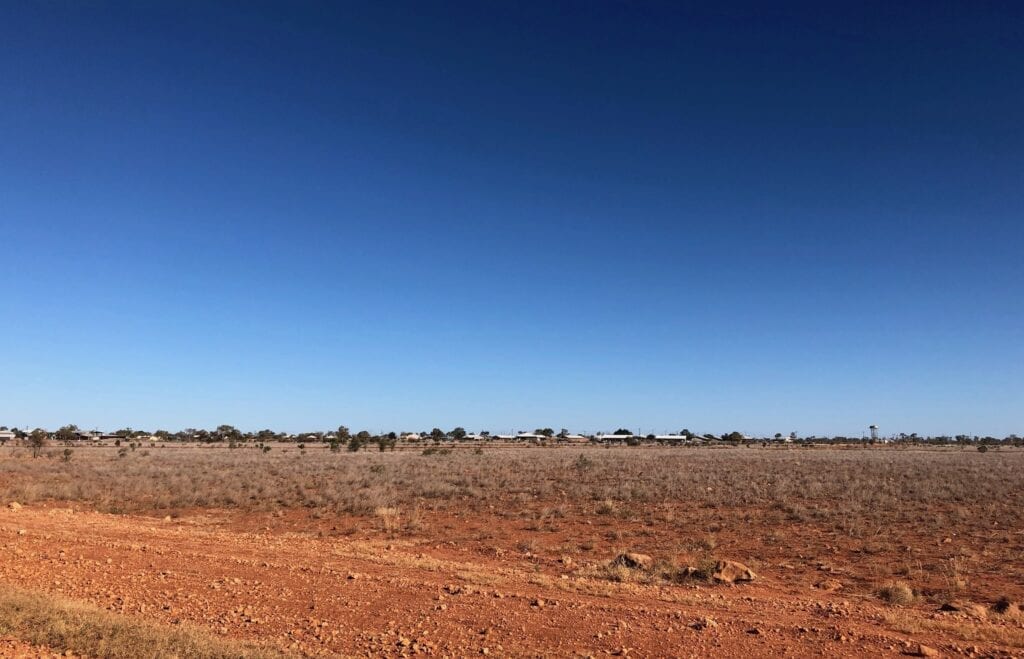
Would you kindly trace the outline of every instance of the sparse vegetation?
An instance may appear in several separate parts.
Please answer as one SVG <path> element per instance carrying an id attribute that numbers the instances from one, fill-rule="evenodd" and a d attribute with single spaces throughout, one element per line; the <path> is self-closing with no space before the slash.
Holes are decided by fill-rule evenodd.
<path id="1" fill-rule="evenodd" d="M 604 577 L 643 582 L 677 583 L 703 579 L 713 556 L 750 560 L 751 554 L 735 555 L 738 533 L 777 561 L 791 561 L 780 548 L 812 540 L 855 547 L 872 566 L 862 590 L 896 604 L 972 596 L 990 600 L 979 552 L 1014 547 L 1006 540 L 970 545 L 971 529 L 1001 539 L 1000 530 L 1024 526 L 1024 452 L 1009 449 L 988 455 L 961 449 L 904 450 L 882 449 L 845 450 L 702 448 L 688 450 L 611 448 L 493 449 L 483 452 L 443 445 L 407 450 L 345 453 L 307 445 L 305 458 L 254 443 L 251 451 L 196 447 L 129 454 L 127 448 L 82 448 L 58 470 L 49 462 L 28 460 L 23 447 L 0 451 L 0 498 L 30 504 L 48 500 L 78 501 L 104 512 L 174 514 L 179 510 L 209 507 L 254 512 L 307 509 L 314 516 L 356 515 L 378 520 L 374 527 L 393 535 L 430 527 L 434 514 L 475 512 L 509 524 L 519 520 L 533 553 L 546 551 L 546 537 L 562 528 L 586 528 L 586 535 L 569 540 L 601 562 L 612 549 L 633 546 L 656 557 L 657 571 Z M 929 570 L 901 547 L 937 546 Z M 888 581 L 903 581 L 921 589 L 917 600 L 911 597 Z M 671 572 L 673 564 L 696 569 L 684 574 Z"/>
<path id="2" fill-rule="evenodd" d="M 617 597 L 622 593 L 684 601 L 694 589 L 721 588 L 723 564 L 740 564 L 776 583 L 823 595 L 840 589 L 911 625 L 952 601 L 976 622 L 984 619 L 1016 624 L 1022 589 L 1011 577 L 991 581 L 991 564 L 1014 565 L 1017 547 L 1014 530 L 1024 525 L 1024 453 L 1011 447 L 982 456 L 973 447 L 907 450 L 881 447 L 850 450 L 721 446 L 695 449 L 606 447 L 492 448 L 478 453 L 476 443 L 402 444 L 396 450 L 344 452 L 324 439 L 301 449 L 272 451 L 267 443 L 203 445 L 130 453 L 127 446 L 76 448 L 73 461 L 54 465 L 64 447 L 45 453 L 53 460 L 31 460 L 24 444 L 0 450 L 0 499 L 37 509 L 62 500 L 106 512 L 154 514 L 170 521 L 209 507 L 263 533 L 342 539 L 381 561 L 401 560 L 407 550 L 439 569 L 462 571 L 463 560 L 482 551 L 511 573 L 524 573 L 546 587 Z M 458 559 L 446 568 L 432 562 L 439 552 Z M 962 634 L 984 639 L 988 628 L 970 628 Z"/>
<path id="3" fill-rule="evenodd" d="M 34 645 L 82 656 L 121 658 L 186 656 L 206 659 L 281 656 L 272 651 L 222 640 L 187 626 L 172 627 L 120 616 L 90 605 L 56 597 L 17 591 L 5 585 L 0 594 L 0 635 L 9 635 Z"/>
<path id="4" fill-rule="evenodd" d="M 934 518 L 937 529 L 945 522 L 956 523 L 968 506 L 971 517 L 1011 525 L 1024 521 L 1024 452 L 1002 451 L 997 461 L 956 450 L 916 451 L 855 450 L 791 451 L 688 450 L 572 449 L 538 452 L 523 450 L 464 451 L 428 446 L 421 454 L 449 456 L 445 461 L 411 460 L 408 452 L 378 452 L 344 456 L 321 449 L 299 463 L 283 454 L 256 462 L 252 452 L 180 448 L 116 464 L 110 454 L 127 457 L 128 449 L 89 448 L 58 473 L 39 463 L 15 459 L 18 449 L 6 449 L 0 462 L 0 496 L 29 502 L 49 498 L 89 502 L 105 511 L 115 504 L 118 510 L 149 511 L 179 506 L 212 505 L 258 510 L 286 506 L 307 506 L 310 496 L 320 507 L 372 513 L 379 501 L 403 504 L 426 498 L 439 507 L 457 500 L 459 506 L 482 509 L 508 497 L 510 492 L 523 492 L 539 499 L 561 498 L 582 504 L 593 501 L 596 514 L 637 516 L 649 505 L 683 505 L 690 509 L 768 506 L 789 520 L 839 524 L 854 536 L 864 533 L 873 518 L 907 519 L 915 515 L 915 509 L 946 502 L 950 507 Z M 373 465 L 387 465 L 387 473 L 375 473 Z M 348 445 L 361 443 L 357 436 Z"/>

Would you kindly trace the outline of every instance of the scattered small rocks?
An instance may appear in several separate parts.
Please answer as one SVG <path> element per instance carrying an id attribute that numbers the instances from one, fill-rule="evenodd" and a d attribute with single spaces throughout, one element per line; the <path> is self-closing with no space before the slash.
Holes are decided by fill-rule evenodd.
<path id="1" fill-rule="evenodd" d="M 909 656 L 924 657 L 936 657 L 940 656 L 939 651 L 925 644 L 918 643 L 910 646 L 904 650 L 904 654 Z"/>

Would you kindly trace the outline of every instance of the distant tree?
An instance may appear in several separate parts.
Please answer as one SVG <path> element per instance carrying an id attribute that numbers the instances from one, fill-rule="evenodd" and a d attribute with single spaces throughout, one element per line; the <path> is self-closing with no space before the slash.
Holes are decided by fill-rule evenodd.
<path id="1" fill-rule="evenodd" d="M 54 434 L 54 439 L 59 442 L 66 443 L 77 439 L 78 427 L 73 424 L 69 424 L 58 429 Z"/>
<path id="2" fill-rule="evenodd" d="M 627 435 L 632 436 L 633 434 L 631 430 L 624 428 L 620 428 L 615 431 L 614 435 Z"/>
<path id="3" fill-rule="evenodd" d="M 461 426 L 455 428 L 447 434 L 451 437 L 456 440 L 461 440 L 465 438 L 467 434 L 465 429 Z"/>
<path id="4" fill-rule="evenodd" d="M 693 435 L 689 429 L 682 429 L 679 434 L 687 438 L 691 438 Z"/>
<path id="5" fill-rule="evenodd" d="M 544 428 L 540 429 L 536 429 L 535 434 L 544 436 L 550 438 L 554 436 L 554 430 L 550 428 Z"/>
<path id="6" fill-rule="evenodd" d="M 242 434 L 238 429 L 230 425 L 224 424 L 219 426 L 218 426 L 214 434 L 217 441 L 237 442 L 242 438 Z"/>
<path id="7" fill-rule="evenodd" d="M 343 425 L 340 425 L 337 430 L 337 437 L 340 443 L 345 443 L 351 438 L 349 428 Z"/>
<path id="8" fill-rule="evenodd" d="M 48 439 L 48 432 L 39 428 L 37 428 L 28 435 L 28 444 L 31 449 L 33 458 L 37 458 L 47 443 Z"/>
<path id="9" fill-rule="evenodd" d="M 357 436 L 351 438 L 347 446 L 348 451 L 353 452 L 357 452 L 363 447 L 364 440 L 357 435 Z"/>
<path id="10" fill-rule="evenodd" d="M 441 429 L 434 427 L 429 434 L 434 442 L 438 443 L 444 439 L 446 435 Z"/>
<path id="11" fill-rule="evenodd" d="M 778 432 L 774 434 L 774 438 L 777 440 L 783 439 L 781 438 L 783 437 L 782 433 Z"/>
<path id="12" fill-rule="evenodd" d="M 743 434 L 737 431 L 733 431 L 733 432 L 725 434 L 722 437 L 723 440 L 737 442 L 742 441 L 744 438 Z"/>

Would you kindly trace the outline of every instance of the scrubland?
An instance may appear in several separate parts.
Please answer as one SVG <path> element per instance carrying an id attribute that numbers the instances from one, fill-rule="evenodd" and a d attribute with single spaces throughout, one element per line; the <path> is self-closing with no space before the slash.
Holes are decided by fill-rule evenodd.
<path id="1" fill-rule="evenodd" d="M 196 520 L 231 533 L 322 543 L 330 556 L 348 555 L 387 571 L 425 570 L 481 587 L 510 580 L 565 597 L 598 598 L 609 601 L 684 604 L 728 617 L 731 599 L 751 592 L 783 609 L 861 625 L 849 637 L 869 639 L 868 629 L 970 653 L 978 643 L 1006 653 L 1024 647 L 1018 606 L 1024 594 L 1024 451 L 890 447 L 617 448 L 585 447 L 454 448 L 440 451 L 332 452 L 323 447 L 274 446 L 270 452 L 249 448 L 158 446 L 127 451 L 83 446 L 65 462 L 59 453 L 34 459 L 20 448 L 0 449 L 0 496 L 34 510 L 66 507 L 115 515 L 117 519 L 195 529 Z M 740 561 L 758 574 L 750 586 L 719 587 L 707 578 L 716 560 Z M 337 636 L 318 645 L 277 644 L 301 653 L 342 652 L 368 647 L 401 653 L 413 646 L 370 646 Z M 821 643 L 810 624 L 793 624 L 795 637 L 779 631 L 780 644 Z M 620 642 L 658 654 L 655 641 L 629 634 Z M 736 650 L 773 638 L 767 633 L 732 639 Z M 648 565 L 625 564 L 615 558 L 631 551 L 651 558 Z M 907 650 L 901 643 L 872 645 L 865 639 L 862 651 Z M 544 644 L 505 646 L 509 655 L 530 649 L 555 650 Z M 709 609 L 695 592 L 717 598 Z M 689 633 L 707 626 L 683 625 Z"/>
<path id="2" fill-rule="evenodd" d="M 911 522 L 916 506 L 940 507 L 943 521 L 980 516 L 1006 522 L 1019 522 L 1024 498 L 1024 451 L 1012 450 L 982 454 L 966 449 L 866 449 L 534 448 L 490 450 L 443 449 L 439 452 L 332 453 L 322 447 L 302 449 L 286 445 L 270 453 L 244 448 L 231 450 L 218 446 L 192 448 L 162 445 L 119 454 L 112 449 L 87 447 L 76 451 L 68 463 L 44 458 L 29 460 L 22 449 L 9 449 L 0 464 L 0 490 L 5 498 L 29 501 L 49 499 L 89 502 L 105 512 L 143 512 L 192 507 L 217 507 L 253 510 L 300 507 L 339 513 L 370 513 L 382 506 L 424 505 L 477 511 L 499 502 L 558 501 L 578 506 L 610 501 L 638 509 L 664 504 L 702 507 L 766 505 L 785 512 L 795 521 L 810 518 L 869 520 L 877 514 Z"/>

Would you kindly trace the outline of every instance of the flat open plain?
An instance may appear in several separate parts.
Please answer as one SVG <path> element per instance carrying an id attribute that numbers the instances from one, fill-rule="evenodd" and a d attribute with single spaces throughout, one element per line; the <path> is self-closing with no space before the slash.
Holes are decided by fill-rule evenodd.
<path id="1" fill-rule="evenodd" d="M 109 621 L 145 624 L 147 635 L 170 635 L 186 629 L 202 638 L 194 654 L 509 656 L 894 656 L 911 653 L 957 656 L 1024 656 L 1024 508 L 1024 452 L 1009 449 L 764 447 L 742 448 L 460 447 L 424 455 L 421 447 L 391 452 L 332 453 L 326 449 L 276 445 L 266 454 L 254 448 L 147 446 L 119 454 L 114 447 L 76 447 L 69 463 L 60 460 L 62 446 L 35 460 L 25 448 L 0 449 L 0 584 L 12 597 L 76 607 Z M 28 652 L 117 653 L 59 629 L 32 633 L 0 602 L 0 655 Z M 725 584 L 709 578 L 717 560 L 739 561 L 757 573 L 753 582 Z M 614 564 L 617 556 L 632 552 L 651 558 L 642 565 Z"/>

